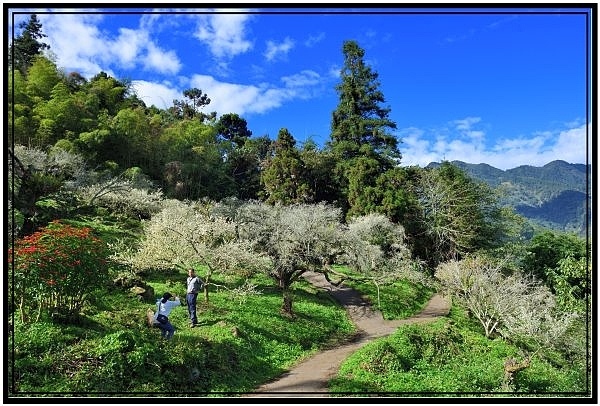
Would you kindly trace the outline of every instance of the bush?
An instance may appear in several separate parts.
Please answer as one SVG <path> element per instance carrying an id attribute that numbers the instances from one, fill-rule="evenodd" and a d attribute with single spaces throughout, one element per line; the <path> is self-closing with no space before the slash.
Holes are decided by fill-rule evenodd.
<path id="1" fill-rule="evenodd" d="M 9 259 L 13 274 L 11 291 L 20 310 L 22 321 L 33 319 L 38 320 L 42 314 L 55 315 L 71 318 L 79 314 L 86 300 L 87 295 L 109 280 L 107 259 L 108 251 L 106 244 L 94 235 L 89 227 L 78 228 L 53 221 L 48 226 L 33 234 L 16 240 L 13 249 L 9 249 Z M 37 310 L 37 316 L 33 316 Z"/>

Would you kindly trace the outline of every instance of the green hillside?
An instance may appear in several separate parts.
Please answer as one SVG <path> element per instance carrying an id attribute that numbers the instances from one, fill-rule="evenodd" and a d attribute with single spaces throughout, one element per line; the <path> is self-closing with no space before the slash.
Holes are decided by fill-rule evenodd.
<path id="1" fill-rule="evenodd" d="M 502 204 L 515 208 L 516 212 L 538 225 L 555 230 L 574 232 L 584 236 L 590 229 L 591 216 L 586 221 L 586 213 L 591 214 L 591 167 L 583 164 L 571 164 L 561 160 L 555 160 L 541 167 L 525 165 L 507 170 L 502 170 L 484 163 L 476 164 L 471 164 L 460 161 L 452 161 L 452 163 L 463 170 L 470 176 L 475 179 L 486 183 L 500 192 Z M 439 163 L 431 163 L 429 167 L 436 167 Z"/>

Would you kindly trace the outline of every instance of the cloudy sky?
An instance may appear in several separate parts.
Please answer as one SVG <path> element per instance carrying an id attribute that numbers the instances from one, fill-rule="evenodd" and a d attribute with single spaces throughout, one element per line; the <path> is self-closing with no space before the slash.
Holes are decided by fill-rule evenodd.
<path id="1" fill-rule="evenodd" d="M 286 127 L 300 144 L 310 138 L 322 146 L 329 138 L 331 115 L 339 100 L 335 88 L 343 62 L 342 43 L 354 39 L 365 51 L 365 61 L 379 76 L 380 87 L 396 123 L 403 165 L 426 165 L 432 161 L 451 160 L 488 164 L 505 170 L 522 165 L 541 166 L 557 158 L 572 163 L 585 163 L 591 153 L 591 112 L 588 101 L 591 91 L 589 62 L 590 10 L 578 8 L 531 8 L 477 9 L 454 6 L 442 9 L 426 8 L 325 8 L 307 5 L 300 9 L 263 8 L 179 9 L 106 8 L 33 9 L 23 8 L 8 9 L 8 40 L 19 33 L 18 24 L 36 12 L 54 60 L 66 73 L 76 71 L 89 78 L 103 71 L 116 78 L 132 80 L 136 93 L 147 104 L 167 109 L 186 89 L 199 88 L 212 99 L 206 112 L 236 113 L 246 119 L 253 135 L 276 137 L 279 129 Z"/>

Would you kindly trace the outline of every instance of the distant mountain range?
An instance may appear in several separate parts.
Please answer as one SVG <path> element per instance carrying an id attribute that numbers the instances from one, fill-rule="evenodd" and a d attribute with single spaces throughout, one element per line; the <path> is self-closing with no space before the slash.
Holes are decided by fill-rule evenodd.
<path id="1" fill-rule="evenodd" d="M 555 160 L 541 167 L 525 165 L 507 170 L 502 170 L 484 163 L 478 164 L 471 164 L 460 161 L 452 161 L 451 163 L 462 169 L 475 180 L 483 181 L 493 188 L 502 192 L 501 204 L 513 207 L 517 213 L 525 217 L 535 224 L 555 230 L 573 232 L 583 236 L 591 232 L 591 197 L 592 193 L 591 170 L 591 165 L 579 164 L 571 164 L 561 160 Z M 440 163 L 430 163 L 427 167 L 438 167 Z M 586 224 L 586 205 L 589 216 L 589 224 Z"/>

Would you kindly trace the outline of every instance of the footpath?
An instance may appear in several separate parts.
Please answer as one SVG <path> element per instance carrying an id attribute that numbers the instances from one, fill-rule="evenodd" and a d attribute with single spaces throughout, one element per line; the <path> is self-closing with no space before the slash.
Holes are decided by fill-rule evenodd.
<path id="1" fill-rule="evenodd" d="M 361 297 L 359 293 L 352 289 L 344 286 L 336 287 L 327 282 L 322 274 L 309 272 L 304 275 L 305 279 L 314 285 L 326 291 L 345 307 L 351 319 L 357 327 L 359 333 L 351 342 L 320 352 L 301 362 L 273 381 L 256 388 L 253 393 L 246 394 L 242 397 L 328 397 L 327 382 L 335 376 L 342 362 L 355 351 L 374 339 L 392 334 L 398 327 L 405 324 L 430 322 L 441 316 L 448 315 L 450 308 L 450 301 L 438 294 L 434 295 L 423 310 L 418 314 L 406 319 L 398 320 L 384 320 L 381 312 L 374 310 Z"/>

